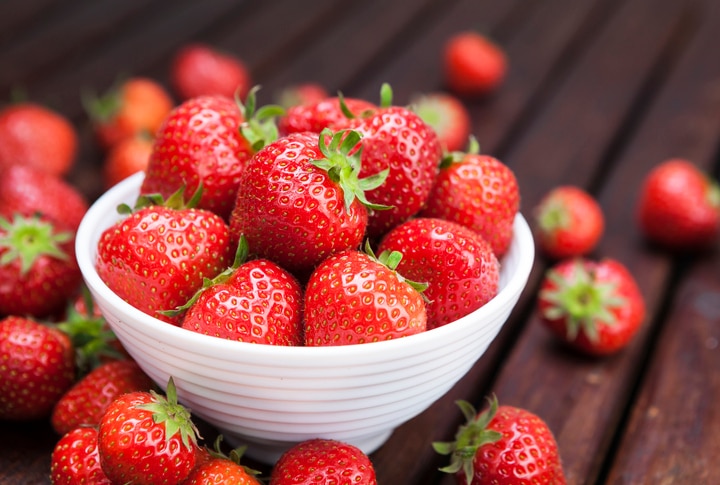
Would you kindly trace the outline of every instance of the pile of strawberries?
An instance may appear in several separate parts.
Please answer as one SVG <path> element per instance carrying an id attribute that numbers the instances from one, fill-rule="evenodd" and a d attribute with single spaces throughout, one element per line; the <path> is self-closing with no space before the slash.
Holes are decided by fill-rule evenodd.
<path id="1" fill-rule="evenodd" d="M 134 207 L 122 207 L 127 216 L 104 233 L 98 245 L 97 270 L 107 285 L 131 305 L 171 325 L 222 338 L 269 345 L 349 345 L 408 336 L 447 324 L 481 307 L 497 294 L 500 263 L 509 246 L 520 197 L 515 175 L 503 162 L 478 152 L 460 96 L 488 95 L 502 82 L 507 61 L 499 47 L 476 33 L 464 32 L 449 40 L 442 59 L 451 93 L 427 93 L 409 107 L 394 105 L 389 86 L 382 86 L 379 102 L 331 95 L 313 83 L 283 92 L 283 105 L 256 106 L 256 90 L 241 60 L 198 44 L 179 50 L 172 66 L 173 91 L 183 100 L 176 106 L 166 89 L 152 79 L 130 78 L 101 96 L 84 99 L 99 144 L 106 152 L 105 183 L 106 188 L 139 171 L 146 172 Z M 0 402 L 0 420 L 49 419 L 60 437 L 52 457 L 52 483 L 261 483 L 255 472 L 240 464 L 241 450 L 222 451 L 220 443 L 202 444 L 189 411 L 177 402 L 172 380 L 163 395 L 124 350 L 82 289 L 74 251 L 74 234 L 89 204 L 78 190 L 64 181 L 77 153 L 78 138 L 68 119 L 39 105 L 24 103 L 0 111 Z M 591 195 L 576 187 L 557 187 L 533 211 L 537 246 L 556 263 L 547 273 L 537 300 L 543 323 L 570 345 L 597 356 L 618 351 L 629 342 L 644 319 L 644 303 L 630 272 L 617 260 L 588 258 L 603 232 L 603 212 Z M 545 483 L 564 483 L 561 461 L 552 433 L 538 416 L 491 400 L 482 413 L 465 402 L 458 403 L 468 422 L 459 429 L 455 442 L 434 444 L 439 453 L 451 456 L 445 471 L 455 475 L 459 484 L 504 483 L 517 472 L 498 458 L 506 453 L 535 456 L 534 476 Z M 713 244 L 720 231 L 720 190 L 687 160 L 670 160 L 649 174 L 639 199 L 638 222 L 648 239 L 671 249 L 689 250 Z M 299 483 L 308 462 L 324 461 L 317 474 L 348 473 L 367 485 L 376 483 L 370 458 L 349 444 L 319 439 L 294 446 L 273 468 L 269 484 Z"/>

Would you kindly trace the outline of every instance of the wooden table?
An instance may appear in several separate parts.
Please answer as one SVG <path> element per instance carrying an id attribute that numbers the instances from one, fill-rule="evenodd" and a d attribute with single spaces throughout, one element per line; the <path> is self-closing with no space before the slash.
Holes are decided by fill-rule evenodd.
<path id="1" fill-rule="evenodd" d="M 462 381 L 427 411 L 398 429 L 372 457 L 380 484 L 452 484 L 452 479 L 436 471 L 445 461 L 431 449 L 431 441 L 450 439 L 462 418 L 453 401 L 463 398 L 482 406 L 487 395 L 496 393 L 501 403 L 524 407 L 545 418 L 559 443 L 568 483 L 720 484 L 720 349 L 720 251 L 678 257 L 646 246 L 639 234 L 633 214 L 639 185 L 650 168 L 668 157 L 686 157 L 718 177 L 720 162 L 720 2 L 713 0 L 368 0 L 362 2 L 275 0 L 121 0 L 11 0 L 0 3 L 0 99 L 8 99 L 12 90 L 21 87 L 33 99 L 47 104 L 72 118 L 81 134 L 82 150 L 71 179 L 91 200 L 99 195 L 102 154 L 94 143 L 80 101 L 81 88 L 106 89 L 119 74 L 146 75 L 168 84 L 169 57 L 184 42 L 197 39 L 235 53 L 247 62 L 256 83 L 262 84 L 261 99 L 296 81 L 319 81 L 331 91 L 377 101 L 382 81 L 393 84 L 396 104 L 406 103 L 414 93 L 443 89 L 439 55 L 445 38 L 463 28 L 478 28 L 490 34 L 506 49 L 511 63 L 507 80 L 494 97 L 466 101 L 473 118 L 473 129 L 485 153 L 497 156 L 515 171 L 521 188 L 523 212 L 527 217 L 542 195 L 557 184 L 580 184 L 598 197 L 607 217 L 607 230 L 594 256 L 615 258 L 630 266 L 646 299 L 649 315 L 629 348 L 607 359 L 587 359 L 561 349 L 539 323 L 535 310 L 537 287 L 548 262 L 538 256 L 524 295 L 497 339 Z M 30 424 L 0 423 L 0 481 L 4 484 L 48 483 L 49 455 L 57 439 L 46 422 Z"/>

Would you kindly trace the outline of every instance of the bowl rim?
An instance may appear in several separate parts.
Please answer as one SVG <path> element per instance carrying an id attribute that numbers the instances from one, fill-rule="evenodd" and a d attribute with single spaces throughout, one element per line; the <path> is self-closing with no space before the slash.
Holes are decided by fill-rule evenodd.
<path id="1" fill-rule="evenodd" d="M 439 342 L 451 339 L 452 335 L 466 333 L 466 327 L 473 325 L 476 319 L 494 315 L 515 304 L 529 277 L 535 257 L 535 246 L 529 225 L 520 212 L 516 214 L 513 224 L 513 237 L 510 248 L 517 248 L 516 271 L 511 274 L 496 296 L 480 308 L 449 324 L 413 335 L 398 339 L 351 345 L 316 347 L 300 346 L 277 346 L 227 340 L 190 331 L 155 318 L 135 308 L 117 295 L 103 282 L 96 270 L 95 263 L 97 252 L 97 237 L 122 216 L 111 216 L 110 210 L 123 202 L 132 205 L 144 177 L 144 172 L 138 172 L 115 185 L 102 194 L 89 208 L 82 220 L 76 233 L 76 258 L 85 282 L 92 294 L 99 296 L 128 318 L 137 321 L 157 338 L 166 341 L 170 340 L 173 347 L 191 348 L 197 354 L 218 355 L 228 355 L 233 352 L 261 356 L 265 359 L 279 359 L 278 366 L 287 365 L 289 359 L 304 359 L 313 354 L 320 359 L 338 357 L 345 359 L 373 354 L 388 354 L 413 345 L 428 345 L 433 348 Z M 502 264 L 506 256 L 500 259 Z M 197 352 L 203 349 L 208 352 Z"/>

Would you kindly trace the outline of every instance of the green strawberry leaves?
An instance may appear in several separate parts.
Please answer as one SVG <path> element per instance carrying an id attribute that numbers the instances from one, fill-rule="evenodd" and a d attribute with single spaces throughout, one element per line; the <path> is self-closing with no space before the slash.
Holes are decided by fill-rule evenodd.
<path id="1" fill-rule="evenodd" d="M 240 126 L 241 133 L 250 144 L 254 151 L 259 150 L 269 143 L 277 139 L 279 135 L 277 126 L 275 119 L 285 113 L 285 109 L 278 105 L 264 105 L 258 109 L 256 94 L 261 86 L 254 86 L 249 90 L 244 104 L 236 93 L 235 100 L 241 111 L 244 121 Z"/>
<path id="2" fill-rule="evenodd" d="M 189 409 L 185 407 L 177 401 L 177 391 L 172 377 L 170 377 L 166 390 L 166 396 L 162 396 L 153 390 L 149 391 L 153 397 L 153 401 L 148 403 L 137 405 L 137 408 L 152 412 L 152 418 L 155 423 L 163 423 L 165 427 L 165 435 L 168 440 L 178 433 L 180 433 L 181 441 L 188 449 L 197 444 L 197 439 L 199 435 L 199 431 L 194 424 Z"/>
<path id="3" fill-rule="evenodd" d="M 55 226 L 50 222 L 42 220 L 39 216 L 26 217 L 16 214 L 11 221 L 0 216 L 0 229 L 3 233 L 0 237 L 0 248 L 5 250 L 0 258 L 0 265 L 6 265 L 18 260 L 20 261 L 20 270 L 22 275 L 26 275 L 40 257 L 46 256 L 65 261 L 69 259 L 68 253 L 61 249 L 60 245 L 72 240 L 74 236 L 71 231 L 57 231 Z"/>

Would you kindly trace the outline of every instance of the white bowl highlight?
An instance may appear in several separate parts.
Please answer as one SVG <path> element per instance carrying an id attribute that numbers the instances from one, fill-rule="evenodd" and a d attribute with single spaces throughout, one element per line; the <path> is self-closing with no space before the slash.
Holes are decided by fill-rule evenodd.
<path id="1" fill-rule="evenodd" d="M 526 284 L 534 259 L 534 245 L 530 229 L 521 214 L 517 215 L 514 224 L 514 237 L 508 252 L 501 261 L 500 293 L 480 309 L 448 325 L 406 338 L 375 343 L 334 347 L 284 347 L 236 342 L 195 333 L 158 320 L 136 309 L 114 294 L 102 281 L 95 270 L 97 243 L 103 231 L 122 217 L 115 209 L 121 203 L 134 204 L 143 176 L 138 173 L 115 186 L 98 199 L 87 212 L 76 234 L 76 252 L 82 274 L 99 308 L 128 352 L 154 381 L 163 386 L 173 377 L 180 401 L 191 409 L 192 413 L 215 425 L 232 444 L 248 444 L 247 455 L 271 464 L 288 448 L 298 442 L 315 437 L 333 438 L 353 444 L 369 454 L 383 444 L 395 428 L 419 414 L 446 393 L 480 358 L 506 321 Z"/>

